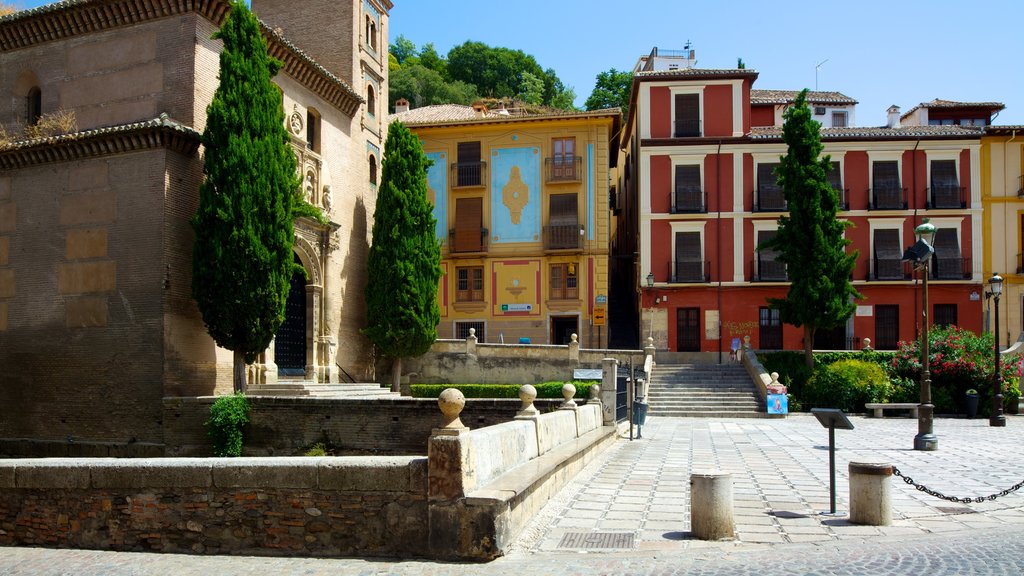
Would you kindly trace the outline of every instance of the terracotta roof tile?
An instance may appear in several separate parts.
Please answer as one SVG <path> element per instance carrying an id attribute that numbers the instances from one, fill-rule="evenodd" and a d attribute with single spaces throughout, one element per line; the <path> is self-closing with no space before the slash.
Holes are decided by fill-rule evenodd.
<path id="1" fill-rule="evenodd" d="M 972 136 L 979 137 L 983 134 L 981 127 L 966 127 L 953 125 L 945 126 L 904 126 L 899 128 L 871 127 L 821 128 L 821 136 L 823 140 L 850 138 L 858 138 L 899 139 L 911 137 L 957 137 Z M 751 129 L 749 137 L 754 140 L 782 138 L 782 127 L 760 127 Z"/>
<path id="2" fill-rule="evenodd" d="M 794 102 L 800 91 L 796 90 L 758 90 L 752 89 L 750 95 L 752 104 L 786 104 Z M 807 103 L 818 104 L 858 104 L 856 100 L 841 93 L 832 91 L 808 91 Z"/>
<path id="3" fill-rule="evenodd" d="M 523 120 L 532 120 L 619 116 L 620 112 L 618 108 L 592 111 L 552 111 L 536 114 L 523 113 L 513 108 L 506 113 L 489 109 L 481 115 L 473 107 L 455 104 L 442 104 L 421 107 L 399 113 L 391 114 L 388 118 L 389 123 L 397 120 L 407 125 L 436 125 L 482 123 L 496 123 Z"/>
<path id="4" fill-rule="evenodd" d="M 925 108 L 929 109 L 934 108 L 942 108 L 946 109 L 953 108 L 990 108 L 994 111 L 1000 111 L 1005 109 L 1005 104 L 998 102 L 963 102 L 939 99 L 933 99 L 932 101 L 921 103 L 911 109 L 907 112 L 901 115 L 901 119 L 906 118 L 918 109 Z"/>

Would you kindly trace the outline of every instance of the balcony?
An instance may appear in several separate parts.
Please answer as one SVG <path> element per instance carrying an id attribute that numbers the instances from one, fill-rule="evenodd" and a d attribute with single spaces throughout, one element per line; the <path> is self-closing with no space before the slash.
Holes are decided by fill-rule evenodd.
<path id="1" fill-rule="evenodd" d="M 870 203 L 869 210 L 903 210 L 907 208 L 905 197 L 906 195 L 906 188 L 894 186 L 884 186 L 873 188 L 869 190 Z"/>
<path id="2" fill-rule="evenodd" d="M 576 156 L 562 156 L 562 157 L 545 158 L 545 174 L 547 183 L 572 183 L 579 182 L 583 173 L 582 166 L 582 157 Z"/>
<path id="3" fill-rule="evenodd" d="M 751 263 L 753 271 L 753 281 L 760 282 L 780 281 L 784 282 L 789 280 L 785 264 L 781 262 L 773 260 L 765 259 L 759 256 L 756 261 Z"/>
<path id="4" fill-rule="evenodd" d="M 674 265 L 670 264 L 670 271 L 669 283 L 706 283 L 711 281 L 710 268 L 710 261 L 676 261 Z"/>
<path id="5" fill-rule="evenodd" d="M 701 137 L 701 125 L 700 120 L 692 119 L 678 119 L 674 121 L 674 126 L 673 137 Z"/>
<path id="6" fill-rule="evenodd" d="M 788 208 L 782 188 L 776 185 L 765 185 L 758 188 L 755 200 L 754 212 L 773 212 L 786 211 Z"/>
<path id="7" fill-rule="evenodd" d="M 966 208 L 965 195 L 965 188 L 955 185 L 941 185 L 934 186 L 929 189 L 927 208 L 934 209 L 959 209 Z"/>
<path id="8" fill-rule="evenodd" d="M 849 190 L 844 188 L 837 188 L 833 187 L 833 190 L 835 190 L 839 198 L 838 211 L 846 211 L 850 210 L 849 203 Z"/>
<path id="9" fill-rule="evenodd" d="M 876 258 L 874 260 L 874 270 L 873 275 L 869 275 L 868 279 L 881 280 L 907 280 L 911 279 L 910 264 L 904 262 L 899 258 Z"/>
<path id="10" fill-rule="evenodd" d="M 487 228 L 465 228 L 463 229 L 450 229 L 449 234 L 449 253 L 453 254 L 468 253 L 478 253 L 487 251 L 487 244 L 488 232 Z"/>
<path id="11" fill-rule="evenodd" d="M 580 249 L 583 236 L 582 231 L 582 227 L 577 224 L 569 225 L 551 225 L 543 227 L 544 247 L 545 250 L 576 250 Z"/>
<path id="12" fill-rule="evenodd" d="M 930 267 L 930 278 L 938 280 L 968 280 L 972 278 L 971 258 L 951 257 L 945 258 L 934 255 L 932 259 Z"/>
<path id="13" fill-rule="evenodd" d="M 675 214 L 684 213 L 707 213 L 707 197 L 706 193 L 698 187 L 677 187 L 671 197 L 671 213 Z"/>
<path id="14" fill-rule="evenodd" d="M 481 187 L 485 185 L 486 181 L 486 162 L 481 161 L 479 162 L 467 162 L 455 163 L 451 165 L 451 176 L 452 188 L 464 188 Z"/>

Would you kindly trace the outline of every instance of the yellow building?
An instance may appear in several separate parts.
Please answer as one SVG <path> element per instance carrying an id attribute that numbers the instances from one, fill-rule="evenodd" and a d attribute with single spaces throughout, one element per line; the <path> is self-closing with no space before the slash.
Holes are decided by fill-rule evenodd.
<path id="1" fill-rule="evenodd" d="M 611 211 L 609 207 L 609 172 L 617 158 L 608 152 L 621 123 L 618 109 L 572 113 L 530 114 L 515 109 L 490 111 L 480 106 L 440 105 L 411 109 L 401 100 L 390 120 L 400 120 L 419 136 L 432 165 L 428 173 L 428 191 L 434 203 L 438 237 L 442 242 L 442 275 L 438 296 L 441 309 L 440 338 L 465 338 L 473 328 L 480 342 L 505 343 L 564 344 L 576 333 L 582 347 L 595 348 L 608 344 L 606 317 L 609 288 L 609 242 Z"/>
<path id="2" fill-rule="evenodd" d="M 998 272 L 1004 279 L 1004 287 L 999 307 L 1001 340 L 1003 347 L 1008 346 L 1022 333 L 1024 288 L 1024 126 L 988 126 L 982 138 L 981 159 L 985 271 L 985 279 Z M 990 298 L 986 306 L 987 327 L 992 328 L 992 307 Z"/>

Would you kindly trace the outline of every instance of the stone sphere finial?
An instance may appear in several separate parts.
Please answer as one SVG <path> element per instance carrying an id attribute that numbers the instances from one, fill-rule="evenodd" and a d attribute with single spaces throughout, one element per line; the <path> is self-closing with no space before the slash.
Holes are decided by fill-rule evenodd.
<path id="1" fill-rule="evenodd" d="M 474 327 L 470 327 L 469 330 L 469 336 L 471 337 L 475 337 L 476 331 Z"/>
<path id="2" fill-rule="evenodd" d="M 447 388 L 438 396 L 438 405 L 444 416 L 444 420 L 442 424 L 442 429 L 463 429 L 467 427 L 461 422 L 460 415 L 465 406 L 465 398 L 462 392 L 454 388 Z"/>
<path id="3" fill-rule="evenodd" d="M 571 343 L 578 343 L 578 335 L 574 333 L 572 334 L 571 335 Z"/>
<path id="4" fill-rule="evenodd" d="M 769 385 L 782 385 L 779 381 L 779 376 L 778 372 L 773 372 L 770 374 L 771 378 L 771 384 Z"/>
<path id="5" fill-rule="evenodd" d="M 539 410 L 534 406 L 534 402 L 537 396 L 537 389 L 532 385 L 527 384 L 520 387 L 518 394 L 522 403 L 520 411 L 515 415 L 518 417 L 532 417 L 539 414 Z"/>
<path id="6" fill-rule="evenodd" d="M 589 392 L 589 399 L 596 400 L 600 398 L 600 394 L 601 390 L 600 385 L 595 384 L 590 387 Z"/>
<path id="7" fill-rule="evenodd" d="M 563 408 L 572 408 L 577 406 L 573 398 L 576 392 L 576 388 L 572 383 L 567 383 L 563 385 L 561 392 L 564 400 L 560 407 Z"/>
<path id="8" fill-rule="evenodd" d="M 871 339 L 869 338 L 865 338 L 864 337 L 863 342 L 862 350 L 866 351 L 870 351 L 872 350 L 871 345 Z"/>

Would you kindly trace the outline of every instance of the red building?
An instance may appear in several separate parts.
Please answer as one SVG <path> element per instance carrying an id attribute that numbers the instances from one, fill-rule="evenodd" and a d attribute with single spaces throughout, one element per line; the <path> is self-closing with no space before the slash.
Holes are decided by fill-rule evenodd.
<path id="1" fill-rule="evenodd" d="M 728 354 L 736 341 L 748 335 L 756 349 L 802 349 L 802 329 L 780 323 L 777 312 L 768 307 L 767 298 L 786 296 L 788 272 L 770 251 L 757 251 L 756 246 L 774 233 L 787 205 L 771 171 L 787 151 L 782 139 L 782 110 L 796 97 L 797 91 L 754 90 L 757 71 L 697 69 L 690 51 L 672 66 L 673 57 L 655 53 L 638 63 L 621 143 L 624 156 L 618 189 L 615 273 L 634 289 L 640 339 L 653 337 L 656 348 L 673 352 L 711 354 L 703 360 L 714 360 Z M 833 166 L 830 179 L 842 198 L 839 217 L 852 223 L 846 234 L 859 254 L 852 280 L 863 299 L 845 326 L 816 335 L 815 349 L 859 349 L 867 337 L 875 349 L 892 349 L 917 335 L 921 313 L 920 275 L 900 260 L 905 248 L 915 242 L 914 229 L 927 217 L 938 229 L 929 282 L 930 324 L 956 324 L 978 332 L 981 328 L 983 289 L 980 181 L 980 130 L 956 125 L 901 125 L 898 106 L 890 108 L 887 127 L 854 127 L 855 100 L 836 92 L 812 92 L 807 101 L 822 126 L 822 139 Z"/>

